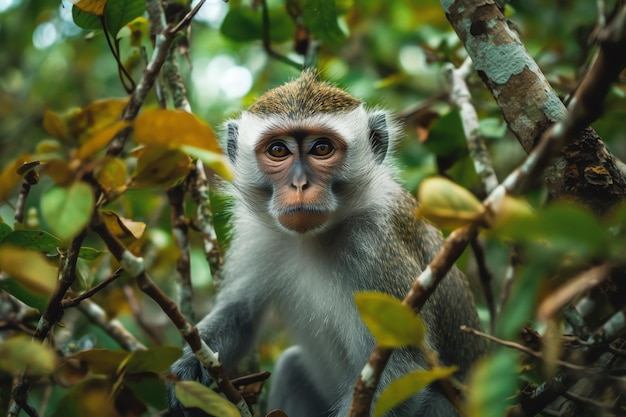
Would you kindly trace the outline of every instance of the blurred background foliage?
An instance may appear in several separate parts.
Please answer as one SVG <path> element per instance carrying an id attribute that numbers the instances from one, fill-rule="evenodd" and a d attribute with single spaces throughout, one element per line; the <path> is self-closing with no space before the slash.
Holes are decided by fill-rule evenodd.
<path id="1" fill-rule="evenodd" d="M 380 2 L 375 0 L 338 0 L 334 3 L 340 16 L 338 25 L 316 34 L 323 40 L 319 54 L 319 65 L 325 77 L 371 105 L 390 108 L 407 120 L 406 137 L 398 155 L 406 187 L 413 191 L 424 177 L 443 171 L 455 181 L 480 196 L 485 196 L 465 149 L 465 141 L 458 115 L 441 95 L 446 91 L 442 68 L 449 61 L 458 66 L 467 56 L 437 0 Z M 24 152 L 33 152 L 40 142 L 50 138 L 42 127 L 45 110 L 63 113 L 100 99 L 127 96 L 102 30 L 80 29 L 72 19 L 72 4 L 66 0 L 0 0 L 0 168 Z M 188 49 L 178 58 L 193 111 L 218 131 L 225 120 L 243 109 L 262 93 L 298 75 L 298 69 L 269 57 L 261 42 L 261 11 L 258 2 L 208 0 L 192 23 Z M 556 91 L 563 97 L 573 90 L 585 70 L 592 53 L 588 38 L 597 20 L 596 2 L 523 0 L 508 2 L 505 12 Z M 164 193 L 145 190 L 128 192 L 114 207 L 127 218 L 148 223 L 147 237 L 140 242 L 154 279 L 170 293 L 174 293 L 175 264 L 178 254 L 170 233 L 170 220 Z M 475 73 L 468 81 L 496 172 L 501 180 L 524 158 L 524 152 L 503 123 L 499 109 Z M 141 303 L 142 315 L 148 322 L 138 325 L 122 285 L 98 293 L 94 298 L 111 317 L 116 317 L 146 345 L 180 344 L 178 333 L 153 303 Z M 615 86 L 606 100 L 607 112 L 594 126 L 611 151 L 620 158 L 626 157 L 625 87 Z M 73 309 L 63 319 L 69 325 L 56 331 L 56 336 L 70 352 L 94 347 L 117 348 L 117 344 Z M 294 26 L 282 0 L 269 0 L 272 49 L 294 60 L 301 59 L 294 51 Z M 192 267 L 199 317 L 210 308 L 205 296 L 213 292 L 210 276 L 199 241 L 192 246 Z M 495 276 L 502 276 L 508 263 L 508 252 L 502 242 L 487 240 L 487 256 Z M 131 68 L 142 52 L 128 37 L 120 40 L 121 59 Z M 286 342 L 280 333 L 262 346 L 262 357 L 272 359 Z M 219 198 L 215 195 L 216 228 L 224 236 L 225 224 Z M 43 183 L 33 189 L 27 206 L 37 210 Z M 12 220 L 12 205 L 0 205 L 0 217 L 9 224 Z M 459 263 L 471 274 L 471 262 L 466 255 Z M 55 411 L 58 395 L 51 395 L 47 409 Z M 144 107 L 157 107 L 153 92 Z M 141 74 L 140 64 L 130 71 L 138 79 Z M 41 221 L 36 211 L 30 211 L 36 222 Z M 426 108 L 419 105 L 434 98 Z"/>
<path id="2" fill-rule="evenodd" d="M 47 136 L 41 127 L 43 110 L 63 111 L 73 107 L 81 107 L 97 99 L 127 95 L 119 80 L 116 66 L 101 31 L 89 31 L 78 28 L 72 21 L 71 5 L 68 1 L 0 0 L 0 121 L 1 164 L 25 150 L 32 150 L 36 143 Z M 459 62 L 465 54 L 459 41 L 449 25 L 438 1 L 428 0 L 419 2 L 404 0 L 389 2 L 341 0 L 336 6 L 344 12 L 342 25 L 346 38 L 323 43 L 319 62 L 327 77 L 373 105 L 381 105 L 400 112 L 441 91 L 443 87 L 441 64 L 447 61 Z M 258 38 L 259 26 L 245 25 L 247 16 L 260 20 L 260 10 L 252 11 L 246 1 L 208 0 L 193 23 L 189 61 L 181 60 L 194 112 L 215 127 L 248 104 L 262 92 L 296 75 L 297 70 L 268 57 Z M 587 40 L 597 16 L 595 2 L 559 1 L 535 1 L 513 1 L 506 7 L 511 19 L 521 33 L 525 44 L 559 93 L 566 94 L 574 87 L 589 58 Z M 474 100 L 488 137 L 497 142 L 505 134 L 497 108 L 476 77 L 472 77 Z M 294 56 L 290 21 L 281 0 L 270 1 L 273 38 L 281 42 L 272 45 L 277 51 Z M 611 149 L 623 155 L 624 118 L 612 110 L 596 127 Z M 493 151 L 498 167 L 507 171 L 511 148 L 504 152 Z M 122 40 L 122 58 L 127 59 L 138 52 Z M 608 106 L 616 105 L 620 96 L 614 95 Z"/>
<path id="3" fill-rule="evenodd" d="M 465 141 L 458 116 L 443 98 L 414 113 L 425 100 L 440 97 L 446 88 L 442 68 L 447 61 L 459 65 L 467 54 L 447 21 L 437 0 L 414 1 L 404 0 L 391 2 L 338 0 L 335 4 L 340 17 L 337 32 L 317 36 L 324 38 L 319 55 L 319 65 L 325 77 L 343 87 L 372 106 L 384 106 L 407 118 L 407 137 L 398 154 L 406 187 L 413 191 L 425 176 L 444 171 L 455 181 L 473 191 L 480 197 L 484 195 L 465 148 Z M 41 127 L 46 109 L 62 113 L 100 99 L 127 96 L 102 30 L 82 30 L 72 20 L 72 4 L 67 1 L 0 0 L 0 114 L 0 167 L 21 154 L 34 151 L 39 142 L 50 137 Z M 261 41 L 261 2 L 208 0 L 193 21 L 187 53 L 179 61 L 194 113 L 205 120 L 218 132 L 225 120 L 244 108 L 265 91 L 297 75 L 297 69 L 269 57 Z M 509 2 L 506 7 L 507 15 L 556 91 L 563 97 L 572 91 L 591 58 L 589 36 L 598 17 L 595 2 L 530 0 Z M 502 178 L 525 157 L 522 149 L 507 130 L 497 106 L 476 74 L 468 80 L 480 121 L 481 133 L 485 136 L 498 177 Z M 607 112 L 594 126 L 611 151 L 622 158 L 626 155 L 626 121 L 623 87 L 614 87 L 607 99 Z M 301 57 L 294 52 L 294 25 L 282 0 L 269 0 L 272 46 L 274 50 L 298 62 Z M 169 217 L 162 214 L 163 197 L 157 193 L 138 191 L 129 195 L 127 216 L 167 228 Z M 141 50 L 127 37 L 120 40 L 120 58 L 131 69 Z M 153 92 L 144 107 L 157 107 Z M 141 65 L 135 65 L 134 79 L 139 79 Z M 29 204 L 37 206 L 37 198 L 32 198 Z"/>

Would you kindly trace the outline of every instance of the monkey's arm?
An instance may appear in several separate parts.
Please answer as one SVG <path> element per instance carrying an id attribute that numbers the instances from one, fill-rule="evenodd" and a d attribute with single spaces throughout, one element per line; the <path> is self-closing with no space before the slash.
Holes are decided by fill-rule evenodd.
<path id="1" fill-rule="evenodd" d="M 256 292 L 252 291 L 245 285 L 229 285 L 229 282 L 225 282 L 225 286 L 219 294 L 214 309 L 196 325 L 202 338 L 211 349 L 219 354 L 219 358 L 227 373 L 230 377 L 237 363 L 245 354 L 249 352 L 257 339 L 259 324 L 264 314 L 265 308 L 264 302 L 256 297 Z M 190 349 L 186 346 L 183 356 L 171 366 L 171 371 L 181 380 L 196 380 L 205 385 L 209 385 L 212 381 L 206 370 Z M 174 395 L 173 386 L 169 386 L 169 406 L 173 416 L 202 416 L 206 415 L 196 410 L 185 410 Z M 241 280 L 238 284 L 242 284 Z"/>

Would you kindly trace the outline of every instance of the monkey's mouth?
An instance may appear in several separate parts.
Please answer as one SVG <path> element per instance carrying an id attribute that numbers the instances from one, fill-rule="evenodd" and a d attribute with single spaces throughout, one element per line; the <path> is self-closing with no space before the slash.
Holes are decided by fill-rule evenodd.
<path id="1" fill-rule="evenodd" d="M 282 226 L 290 230 L 300 233 L 305 233 L 320 227 L 327 221 L 330 215 L 330 212 L 317 206 L 309 205 L 294 205 L 280 210 L 278 216 L 278 220 Z"/>

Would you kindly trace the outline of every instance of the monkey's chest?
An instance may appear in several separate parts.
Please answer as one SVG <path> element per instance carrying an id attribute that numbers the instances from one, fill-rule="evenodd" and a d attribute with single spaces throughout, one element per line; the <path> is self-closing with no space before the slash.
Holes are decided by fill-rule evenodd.
<path id="1" fill-rule="evenodd" d="M 362 366 L 373 346 L 373 340 L 360 318 L 354 303 L 354 292 L 345 280 L 335 272 L 318 265 L 308 265 L 308 267 L 299 269 L 296 274 L 286 278 L 285 287 L 289 290 L 278 307 L 279 313 L 287 324 L 295 342 L 304 350 L 308 352 L 307 356 L 311 362 L 309 369 L 313 369 L 322 378 L 330 378 L 337 382 L 352 381 Z"/>

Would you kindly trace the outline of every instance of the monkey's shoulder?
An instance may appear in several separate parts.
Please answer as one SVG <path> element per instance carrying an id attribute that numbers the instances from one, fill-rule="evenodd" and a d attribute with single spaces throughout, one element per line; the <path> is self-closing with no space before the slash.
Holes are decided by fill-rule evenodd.
<path id="1" fill-rule="evenodd" d="M 440 231 L 428 221 L 420 217 L 418 213 L 419 203 L 410 193 L 403 191 L 394 201 L 392 208 L 390 220 L 392 235 L 405 245 L 422 250 L 428 249 L 434 255 L 441 245 L 444 240 Z"/>

